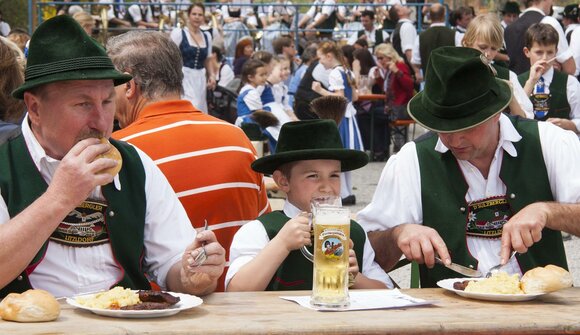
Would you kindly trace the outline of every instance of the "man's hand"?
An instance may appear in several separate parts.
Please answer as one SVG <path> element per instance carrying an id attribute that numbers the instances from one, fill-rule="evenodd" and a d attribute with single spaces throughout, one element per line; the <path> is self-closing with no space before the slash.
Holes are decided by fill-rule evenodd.
<path id="1" fill-rule="evenodd" d="M 85 200 L 96 186 L 108 184 L 113 180 L 114 176 L 100 171 L 116 166 L 117 162 L 115 160 L 106 158 L 98 158 L 98 155 L 105 153 L 110 149 L 110 143 L 101 144 L 98 138 L 89 138 L 78 142 L 63 158 L 60 163 L 48 188 L 47 192 L 54 194 L 56 200 L 72 208 Z"/>
<path id="2" fill-rule="evenodd" d="M 542 236 L 542 229 L 546 226 L 548 217 L 548 209 L 546 203 L 535 203 L 527 206 L 514 215 L 503 227 L 500 259 L 501 265 L 506 263 L 512 250 L 514 250 L 520 253 L 524 253 L 535 243 L 541 240 Z"/>
<path id="3" fill-rule="evenodd" d="M 182 265 L 185 276 L 190 277 L 195 274 L 203 273 L 210 277 L 213 280 L 217 280 L 222 275 L 225 264 L 225 250 L 218 241 L 213 231 L 204 231 L 199 233 L 198 232 L 196 239 L 185 251 L 182 258 Z M 203 250 L 205 250 L 207 258 L 202 264 L 195 264 L 195 259 Z"/>
<path id="4" fill-rule="evenodd" d="M 303 213 L 288 221 L 282 228 L 279 232 L 274 239 L 284 246 L 288 252 L 299 249 L 305 245 L 310 245 L 311 241 L 310 236 L 311 236 L 309 222 L 309 216 L 305 213 Z"/>
<path id="5" fill-rule="evenodd" d="M 451 264 L 451 259 L 448 250 L 441 236 L 432 228 L 416 224 L 402 224 L 394 228 L 395 240 L 398 246 L 408 260 L 417 262 L 425 265 L 431 269 L 435 263 L 434 257 L 437 255 L 442 259 L 445 264 Z"/>

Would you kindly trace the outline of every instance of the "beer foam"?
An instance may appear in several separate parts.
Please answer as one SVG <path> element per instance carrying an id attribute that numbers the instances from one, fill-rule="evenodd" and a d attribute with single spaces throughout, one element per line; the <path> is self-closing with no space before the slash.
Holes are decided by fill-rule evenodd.
<path id="1" fill-rule="evenodd" d="M 350 219 L 349 217 L 344 215 L 344 213 L 325 213 L 322 215 L 319 214 L 315 216 L 315 223 L 321 225 L 343 225 L 348 224 L 350 223 Z"/>

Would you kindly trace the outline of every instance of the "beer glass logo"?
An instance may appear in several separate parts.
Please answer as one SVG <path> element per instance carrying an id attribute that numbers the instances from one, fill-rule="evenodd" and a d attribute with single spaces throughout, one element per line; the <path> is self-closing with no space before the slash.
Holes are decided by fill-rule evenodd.
<path id="1" fill-rule="evenodd" d="M 337 260 L 341 258 L 345 250 L 343 243 L 343 241 L 347 241 L 345 233 L 339 229 L 327 229 L 322 232 L 319 238 L 322 241 L 321 246 L 322 252 L 325 258 L 329 259 L 333 259 Z"/>
<path id="2" fill-rule="evenodd" d="M 344 252 L 344 248 L 342 242 L 337 238 L 332 237 L 324 240 L 322 244 L 322 251 L 325 257 L 325 258 L 334 259 L 340 259 Z"/>

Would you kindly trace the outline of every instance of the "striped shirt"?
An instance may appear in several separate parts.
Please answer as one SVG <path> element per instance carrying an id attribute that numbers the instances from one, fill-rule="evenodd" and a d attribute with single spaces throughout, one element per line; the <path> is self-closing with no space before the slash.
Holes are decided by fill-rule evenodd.
<path id="1" fill-rule="evenodd" d="M 256 152 L 251 143 L 240 128 L 199 111 L 189 101 L 178 100 L 152 103 L 144 107 L 136 120 L 125 128 L 113 133 L 113 138 L 129 142 L 149 155 L 165 175 L 185 208 L 190 220 L 195 228 L 202 228 L 206 219 L 210 228 L 216 235 L 219 242 L 226 249 L 226 259 L 229 259 L 229 248 L 234 235 L 241 226 L 263 214 L 271 212 L 262 175 L 253 171 L 250 166 L 256 158 Z M 218 291 L 223 291 L 223 278 L 220 278 Z"/>

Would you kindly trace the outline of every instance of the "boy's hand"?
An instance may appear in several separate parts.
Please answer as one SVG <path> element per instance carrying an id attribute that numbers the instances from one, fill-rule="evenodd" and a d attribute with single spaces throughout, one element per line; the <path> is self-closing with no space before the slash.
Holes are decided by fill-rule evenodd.
<path id="1" fill-rule="evenodd" d="M 285 223 L 283 227 L 276 236 L 275 239 L 279 240 L 289 252 L 300 248 L 305 245 L 311 245 L 311 235 L 310 230 L 309 219 L 308 214 L 304 213 L 299 215 Z"/>
<path id="2" fill-rule="evenodd" d="M 356 279 L 356 278 L 359 273 L 359 269 L 357 260 L 355 252 L 353 248 L 354 243 L 351 239 L 350 241 L 349 256 L 349 270 L 348 268 L 349 273 L 349 277 Z"/>

